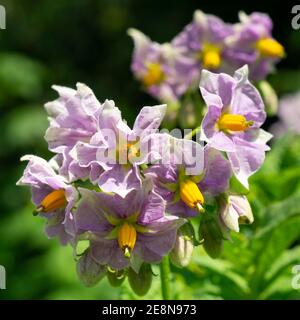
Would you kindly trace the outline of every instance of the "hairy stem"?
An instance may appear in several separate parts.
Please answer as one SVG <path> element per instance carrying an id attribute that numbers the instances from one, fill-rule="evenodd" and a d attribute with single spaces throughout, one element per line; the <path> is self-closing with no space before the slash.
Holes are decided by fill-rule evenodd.
<path id="1" fill-rule="evenodd" d="M 171 299 L 170 284 L 170 272 L 169 257 L 167 256 L 165 256 L 162 261 L 160 267 L 161 273 L 160 271 L 161 282 L 162 296 L 163 300 L 169 300 Z"/>
<path id="2" fill-rule="evenodd" d="M 197 127 L 194 129 L 189 133 L 184 136 L 184 139 L 191 139 L 201 130 L 201 126 L 200 126 L 198 127 Z"/>

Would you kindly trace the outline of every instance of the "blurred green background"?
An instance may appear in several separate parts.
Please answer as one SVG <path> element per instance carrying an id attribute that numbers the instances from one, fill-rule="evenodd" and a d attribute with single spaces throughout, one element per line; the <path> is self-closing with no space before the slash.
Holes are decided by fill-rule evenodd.
<path id="1" fill-rule="evenodd" d="M 114 99 L 123 112 L 123 116 L 131 123 L 141 106 L 156 103 L 149 96 L 141 91 L 138 83 L 134 81 L 129 68 L 133 43 L 125 31 L 130 27 L 138 28 L 155 40 L 161 42 L 168 41 L 189 22 L 195 9 L 218 15 L 227 22 L 236 22 L 238 11 L 243 10 L 247 12 L 260 11 L 269 13 L 274 21 L 274 35 L 286 48 L 287 58 L 278 65 L 278 72 L 269 78 L 279 95 L 300 90 L 300 31 L 293 31 L 291 25 L 291 5 L 284 1 L 234 1 L 138 0 L 39 0 L 9 0 L 0 2 L 7 9 L 7 30 L 0 30 L 0 157 L 1 161 L 0 182 L 0 264 L 7 268 L 7 290 L 0 290 L 0 299 L 112 299 L 135 298 L 125 283 L 121 288 L 111 288 L 105 280 L 93 289 L 84 288 L 77 278 L 71 248 L 59 246 L 57 240 L 48 241 L 43 233 L 44 220 L 32 216 L 33 205 L 29 203 L 30 195 L 28 189 L 14 186 L 25 166 L 18 161 L 23 154 L 36 154 L 43 157 L 50 158 L 43 136 L 48 123 L 43 108 L 44 103 L 55 98 L 56 94 L 49 88 L 53 83 L 74 87 L 77 81 L 87 83 L 94 91 L 101 102 L 107 97 Z M 279 299 L 300 298 L 300 291 L 292 288 L 292 266 L 300 263 L 300 138 L 292 134 L 288 134 L 275 143 L 262 170 L 251 181 L 251 192 L 249 197 L 255 214 L 255 223 L 242 229 L 241 234 L 233 235 L 233 242 L 227 243 L 221 259 L 213 260 L 204 254 L 200 247 L 195 250 L 193 261 L 187 269 L 181 270 L 173 268 L 173 287 L 174 298 L 199 299 Z M 160 299 L 159 277 L 155 277 L 152 289 L 146 297 Z"/>

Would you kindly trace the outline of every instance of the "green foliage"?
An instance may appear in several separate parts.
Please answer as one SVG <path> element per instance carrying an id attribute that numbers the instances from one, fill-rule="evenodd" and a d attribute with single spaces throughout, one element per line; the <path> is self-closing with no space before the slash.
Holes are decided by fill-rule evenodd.
<path id="1" fill-rule="evenodd" d="M 42 106 L 36 105 L 23 105 L 25 106 L 20 106 L 1 121 L 6 123 L 5 128 L 0 139 L 4 145 L 5 144 L 9 145 L 11 149 L 19 149 L 25 146 L 30 147 L 34 146 L 36 140 L 41 140 L 45 132 L 47 125 L 47 117 L 45 116 L 45 112 Z"/>
<path id="2" fill-rule="evenodd" d="M 38 97 L 41 92 L 41 79 L 43 75 L 44 70 L 42 66 L 38 63 L 26 57 L 19 54 L 11 53 L 1 53 L 0 56 L 1 65 L 0 66 L 0 83 L 1 89 L 5 92 L 5 96 L 20 97 L 25 99 Z"/>

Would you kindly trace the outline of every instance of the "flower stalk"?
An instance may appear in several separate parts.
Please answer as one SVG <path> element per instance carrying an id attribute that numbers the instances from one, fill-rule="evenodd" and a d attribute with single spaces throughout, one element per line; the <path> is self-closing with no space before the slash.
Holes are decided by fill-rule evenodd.
<path id="1" fill-rule="evenodd" d="M 164 256 L 160 265 L 160 273 L 161 281 L 162 299 L 165 300 L 171 300 L 170 280 L 170 270 L 169 257 L 167 254 L 165 257 Z"/>
<path id="2" fill-rule="evenodd" d="M 201 130 L 201 126 L 197 127 L 190 132 L 184 136 L 184 139 L 191 139 Z"/>

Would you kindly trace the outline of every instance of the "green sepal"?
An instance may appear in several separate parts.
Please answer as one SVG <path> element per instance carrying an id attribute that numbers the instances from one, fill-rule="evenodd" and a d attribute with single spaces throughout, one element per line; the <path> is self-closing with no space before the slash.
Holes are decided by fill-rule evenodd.
<path id="1" fill-rule="evenodd" d="M 166 189 L 172 192 L 177 192 L 175 191 L 179 188 L 178 183 L 160 183 L 161 186 Z"/>
<path id="2" fill-rule="evenodd" d="M 116 226 L 116 225 L 120 224 L 121 220 L 121 219 L 115 217 L 106 213 L 105 211 L 104 213 L 105 217 L 108 222 L 112 225 Z"/>
<path id="3" fill-rule="evenodd" d="M 140 233 L 145 233 L 150 232 L 152 231 L 147 228 L 147 227 L 135 224 L 134 227 L 136 230 L 136 231 Z"/>
<path id="4" fill-rule="evenodd" d="M 234 176 L 233 175 L 230 179 L 229 186 L 230 193 L 234 194 L 243 195 L 247 195 L 249 192 L 249 190 L 243 186 L 239 180 Z"/>
<path id="5" fill-rule="evenodd" d="M 118 238 L 118 234 L 120 226 L 115 226 L 117 227 L 114 227 L 112 231 L 105 237 L 105 239 L 110 240 L 116 239 Z"/>

